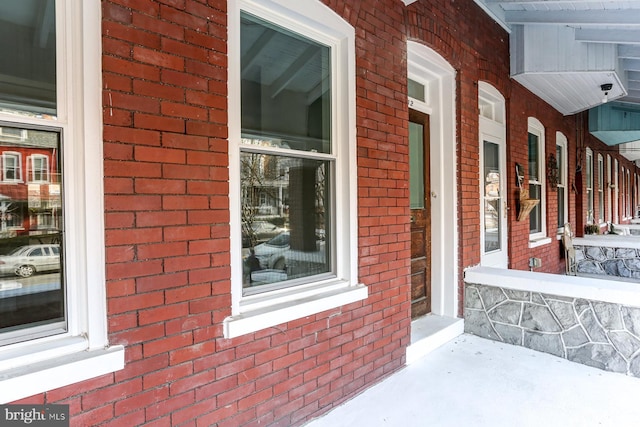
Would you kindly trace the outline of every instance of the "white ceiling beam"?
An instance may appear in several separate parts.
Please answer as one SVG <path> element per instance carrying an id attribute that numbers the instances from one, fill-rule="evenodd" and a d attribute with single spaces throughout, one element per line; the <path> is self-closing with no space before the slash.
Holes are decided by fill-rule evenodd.
<path id="1" fill-rule="evenodd" d="M 579 28 L 575 30 L 575 39 L 578 41 L 598 43 L 640 44 L 640 29 L 636 30 L 624 29 L 611 30 L 599 29 Z"/>
<path id="2" fill-rule="evenodd" d="M 640 59 L 640 45 L 620 45 L 618 48 L 618 57 L 623 58 Z"/>
<path id="3" fill-rule="evenodd" d="M 622 60 L 624 69 L 630 72 L 640 72 L 640 59 L 624 59 L 623 62 Z"/>
<path id="4" fill-rule="evenodd" d="M 41 2 L 36 12 L 34 30 L 34 46 L 43 49 L 47 47 L 50 35 L 52 33 L 54 25 L 54 19 L 53 2 Z"/>
<path id="5" fill-rule="evenodd" d="M 285 89 L 290 82 L 302 71 L 307 63 L 320 53 L 320 50 L 317 46 L 311 45 L 273 82 L 270 88 L 271 92 L 270 96 L 273 100 L 281 91 Z"/>
<path id="6" fill-rule="evenodd" d="M 631 98 L 632 99 L 638 99 L 636 100 L 640 101 L 640 90 L 629 90 L 628 93 L 629 94 L 625 97 L 627 100 Z"/>
<path id="7" fill-rule="evenodd" d="M 254 43 L 243 56 L 241 59 L 241 63 L 243 67 L 242 72 L 242 77 L 245 77 L 250 70 L 253 65 L 260 58 L 260 54 L 269 43 L 273 37 L 277 34 L 276 31 L 265 30 L 262 34 Z"/>
<path id="8" fill-rule="evenodd" d="M 565 10 L 543 11 L 505 11 L 505 20 L 511 24 L 536 24 L 585 25 L 628 26 L 632 25 L 640 27 L 640 7 L 639 9 L 597 10 Z"/>
<path id="9" fill-rule="evenodd" d="M 326 92 L 330 89 L 330 77 L 328 72 L 323 73 L 323 77 L 319 83 L 311 90 L 309 92 L 307 98 L 307 105 L 311 105 L 314 102 Z"/>
<path id="10" fill-rule="evenodd" d="M 620 100 L 640 105 L 640 0 L 623 1 L 613 0 L 474 0 L 484 11 L 506 29 L 515 28 L 519 25 L 551 25 L 575 27 L 575 41 L 618 45 L 617 49 L 620 67 L 625 76 L 624 80 L 628 94 Z"/>

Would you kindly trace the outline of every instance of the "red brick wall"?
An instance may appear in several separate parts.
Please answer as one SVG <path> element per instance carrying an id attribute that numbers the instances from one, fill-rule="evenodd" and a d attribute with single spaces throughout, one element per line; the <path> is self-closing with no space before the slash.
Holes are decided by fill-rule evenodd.
<path id="1" fill-rule="evenodd" d="M 517 269 L 528 269 L 529 257 L 538 257 L 542 259 L 542 267 L 538 271 L 559 272 L 564 270 L 564 260 L 560 258 L 561 248 L 555 237 L 557 226 L 557 192 L 547 191 L 546 213 L 548 234 L 552 237 L 552 242 L 539 248 L 529 249 L 529 221 L 517 222 L 516 202 L 518 195 L 515 179 L 515 162 L 526 165 L 528 153 L 527 136 L 529 116 L 538 118 L 545 126 L 546 156 L 555 152 L 555 132 L 562 131 L 568 139 L 568 153 L 575 151 L 575 118 L 563 116 L 509 77 L 509 50 L 508 35 L 498 24 L 487 18 L 485 14 L 474 2 L 458 2 L 438 1 L 413 3 L 407 10 L 408 38 L 423 42 L 444 57 L 457 70 L 458 84 L 457 98 L 458 116 L 457 140 L 458 148 L 458 187 L 460 247 L 460 278 L 464 269 L 480 263 L 480 223 L 478 107 L 478 80 L 486 81 L 498 89 L 506 97 L 507 119 L 507 175 L 509 208 L 509 267 Z M 570 218 L 575 218 L 575 204 L 570 201 Z M 575 157 L 569 160 L 569 170 L 575 170 Z"/>
<path id="2" fill-rule="evenodd" d="M 618 223 L 629 223 L 629 220 L 623 220 L 623 210 L 624 186 L 623 181 L 622 168 L 629 170 L 631 187 L 629 190 L 633 196 L 636 190 L 636 186 L 634 180 L 634 174 L 640 174 L 640 169 L 635 164 L 619 154 L 617 146 L 609 146 L 597 139 L 588 132 L 588 114 L 584 112 L 583 127 L 584 136 L 583 150 L 583 171 L 586 167 L 586 147 L 590 148 L 593 152 L 594 188 L 594 213 L 596 223 L 599 206 L 598 193 L 598 154 L 602 155 L 604 163 L 604 176 L 603 180 L 604 186 L 604 202 L 605 222 L 617 222 L 607 216 L 607 210 L 606 206 L 609 198 L 607 192 L 608 179 L 607 172 L 607 155 L 611 155 L 611 163 L 612 171 L 611 182 L 613 183 L 615 179 L 614 169 L 615 165 L 614 160 L 618 160 L 618 169 L 619 177 L 618 185 L 620 190 L 618 196 L 618 205 L 619 219 Z M 631 195 L 631 213 L 635 216 L 635 205 L 639 203 Z M 586 222 L 586 214 L 581 218 L 582 226 L 575 231 L 581 235 L 583 232 L 583 227 Z M 586 210 L 587 202 L 587 193 L 583 191 L 582 198 L 582 202 Z M 581 185 L 586 189 L 586 174 L 583 173 Z M 612 217 L 615 213 L 613 206 L 613 198 L 615 198 L 615 193 L 612 189 L 611 193 L 612 203 Z M 606 227 L 602 227 L 601 232 L 607 232 Z"/>
<path id="3" fill-rule="evenodd" d="M 519 194 L 516 184 L 515 163 L 522 165 L 525 169 L 528 161 L 528 118 L 533 117 L 540 121 L 545 128 L 545 156 L 544 161 L 546 174 L 546 164 L 550 155 L 556 153 L 556 132 L 562 132 L 567 139 L 567 157 L 569 212 L 569 222 L 575 225 L 575 211 L 574 194 L 571 190 L 571 183 L 573 182 L 576 162 L 575 153 L 576 140 L 575 123 L 576 117 L 562 115 L 513 80 L 509 110 L 507 139 L 509 148 L 508 161 L 508 184 L 510 188 L 509 195 L 511 199 L 509 240 L 510 248 L 510 268 L 525 270 L 529 269 L 529 257 L 541 258 L 542 267 L 535 270 L 546 272 L 564 272 L 564 259 L 561 258 L 563 249 L 560 242 L 556 237 L 556 231 L 559 226 L 557 222 L 557 200 L 558 194 L 549 183 L 546 177 L 546 201 L 545 212 L 547 236 L 551 238 L 551 243 L 529 249 L 529 220 L 518 221 L 516 204 Z M 529 177 L 525 176 L 525 183 Z"/>
<path id="4" fill-rule="evenodd" d="M 357 100 L 360 243 L 360 280 L 369 286 L 370 299 L 231 340 L 222 338 L 221 321 L 230 314 L 229 234 L 226 108 L 226 1 L 116 2 L 104 2 L 105 146 L 109 303 L 112 342 L 127 344 L 127 367 L 114 375 L 114 388 L 124 381 L 139 384 L 127 397 L 103 401 L 117 425 L 121 417 L 135 417 L 137 422 L 178 425 L 185 422 L 229 426 L 264 424 L 296 425 L 402 366 L 409 341 L 407 188 L 407 170 L 405 85 L 406 65 L 403 61 L 405 46 L 401 31 L 402 5 L 390 0 L 387 5 L 335 6 L 358 29 Z"/>
<path id="5" fill-rule="evenodd" d="M 406 39 L 421 41 L 438 52 L 457 69 L 457 137 L 459 189 L 460 271 L 480 261 L 477 82 L 484 79 L 499 89 L 507 99 L 511 267 L 525 270 L 530 256 L 543 257 L 543 271 L 561 270 L 557 241 L 536 250 L 528 250 L 528 223 L 515 223 L 513 163 L 526 163 L 527 116 L 536 116 L 546 127 L 547 154 L 554 150 L 556 129 L 568 136 L 570 154 L 575 146 L 574 118 L 565 118 L 509 79 L 508 35 L 471 1 L 420 1 L 407 8 L 399 0 L 324 1 L 356 29 L 356 91 L 359 230 L 359 280 L 369 287 L 369 299 L 234 339 L 223 339 L 221 323 L 230 313 L 230 280 L 227 124 L 227 2 L 223 0 L 103 0 L 103 82 L 106 250 L 110 342 L 126 345 L 126 367 L 121 371 L 29 398 L 24 402 L 70 404 L 73 425 L 131 426 L 206 425 L 297 425 L 325 411 L 401 367 L 410 337 L 409 279 L 410 265 L 406 80 Z M 554 229 L 554 203 L 552 194 L 548 195 L 548 229 Z M 575 219 L 575 206 L 572 201 L 570 219 Z M 569 170 L 575 170 L 575 159 L 570 158 Z"/>
<path id="6" fill-rule="evenodd" d="M 403 30 L 403 4 L 397 0 L 360 2 L 350 5 L 335 1 L 334 8 L 356 27 L 358 57 L 356 66 L 359 203 L 359 280 L 369 287 L 369 299 L 233 339 L 222 337 L 222 320 L 231 313 L 230 280 L 228 176 L 226 1 L 196 1 L 104 0 L 103 5 L 103 82 L 107 281 L 110 342 L 126 345 L 126 366 L 122 371 L 29 398 L 24 401 L 70 403 L 73 425 L 219 425 L 297 425 L 340 402 L 402 366 L 409 339 L 409 235 L 406 82 L 406 46 Z"/>

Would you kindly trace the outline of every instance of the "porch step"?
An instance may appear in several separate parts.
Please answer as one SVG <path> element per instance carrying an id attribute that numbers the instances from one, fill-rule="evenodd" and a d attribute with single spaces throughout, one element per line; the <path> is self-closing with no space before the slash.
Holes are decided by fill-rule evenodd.
<path id="1" fill-rule="evenodd" d="M 464 333 L 464 321 L 460 318 L 454 318 L 430 314 L 412 321 L 411 326 L 411 345 L 407 348 L 406 359 L 407 366 L 427 354 L 460 335 Z"/>

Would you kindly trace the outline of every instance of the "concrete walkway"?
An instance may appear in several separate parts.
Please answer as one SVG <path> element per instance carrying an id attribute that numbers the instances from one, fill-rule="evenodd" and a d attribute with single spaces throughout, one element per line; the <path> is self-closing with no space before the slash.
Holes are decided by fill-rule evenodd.
<path id="1" fill-rule="evenodd" d="M 623 427 L 640 425 L 640 379 L 592 368 L 542 353 L 465 334 L 447 343 L 320 418 L 309 422 L 306 427 L 352 427 L 356 426 L 377 427 L 449 427 L 484 426 L 499 427 L 608 426 Z"/>

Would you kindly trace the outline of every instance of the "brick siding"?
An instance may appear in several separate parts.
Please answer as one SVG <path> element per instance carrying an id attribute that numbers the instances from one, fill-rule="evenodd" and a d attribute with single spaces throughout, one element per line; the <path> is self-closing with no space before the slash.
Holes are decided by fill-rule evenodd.
<path id="1" fill-rule="evenodd" d="M 408 109 L 406 99 L 406 40 L 420 41 L 440 54 L 457 70 L 457 140 L 458 183 L 459 271 L 480 262 L 480 240 L 477 81 L 484 80 L 496 87 L 506 97 L 507 121 L 510 268 L 527 269 L 529 256 L 542 257 L 544 271 L 564 271 L 559 244 L 555 239 L 555 192 L 547 192 L 547 226 L 552 244 L 528 250 L 528 221 L 516 222 L 514 162 L 527 163 L 527 116 L 537 117 L 546 128 L 546 155 L 555 151 L 555 131 L 561 131 L 568 137 L 568 153 L 576 153 L 576 117 L 564 117 L 509 78 L 509 35 L 470 0 L 421 0 L 407 7 L 399 0 L 323 1 L 356 28 L 356 95 L 359 280 L 369 287 L 369 299 L 233 339 L 222 338 L 222 320 L 231 313 L 227 106 L 227 2 L 222 0 L 103 0 L 103 100 L 107 285 L 110 341 L 127 346 L 125 370 L 28 398 L 21 402 L 70 404 L 72 425 L 224 426 L 297 425 L 328 410 L 403 366 L 410 337 L 410 236 L 408 182 Z M 569 156 L 570 221 L 576 222 L 575 201 L 571 189 L 577 158 Z M 589 139 L 595 154 L 604 147 Z"/>

